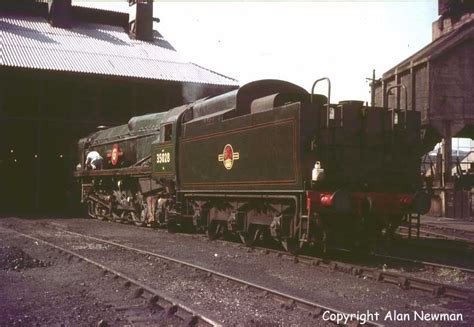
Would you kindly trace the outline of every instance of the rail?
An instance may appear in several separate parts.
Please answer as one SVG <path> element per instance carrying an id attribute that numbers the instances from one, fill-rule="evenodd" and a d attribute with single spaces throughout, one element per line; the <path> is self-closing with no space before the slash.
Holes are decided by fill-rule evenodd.
<path id="1" fill-rule="evenodd" d="M 215 276 L 230 281 L 247 288 L 258 290 L 272 297 L 277 301 L 284 302 L 310 312 L 316 316 L 322 315 L 324 311 L 329 312 L 338 316 L 350 316 L 350 314 L 341 311 L 315 302 L 310 301 L 294 296 L 247 281 L 237 278 L 206 268 L 187 262 L 149 251 L 135 248 L 112 241 L 106 240 L 100 238 L 66 230 L 60 227 L 61 232 L 107 244 L 137 253 L 158 258 L 170 262 L 177 264 L 183 267 L 187 267 L 191 269 L 204 272 L 209 276 Z M 367 321 L 364 325 L 371 326 L 382 326 L 381 324 L 371 321 Z M 356 322 L 360 323 L 356 321 L 352 321 L 349 325 Z"/>
<path id="2" fill-rule="evenodd" d="M 199 325 L 202 326 L 222 326 L 217 322 L 209 318 L 200 315 L 190 308 L 154 289 L 144 284 L 137 280 L 131 278 L 122 273 L 102 264 L 77 253 L 41 239 L 34 236 L 19 232 L 9 228 L 7 230 L 34 241 L 42 243 L 57 250 L 58 252 L 63 253 L 80 260 L 86 262 L 103 270 L 103 275 L 113 274 L 115 278 L 120 278 L 126 281 L 127 286 L 132 284 L 138 287 L 136 294 L 142 294 L 146 292 L 152 295 L 149 302 L 155 304 L 162 302 L 159 304 L 165 308 L 162 304 L 164 303 L 167 307 L 166 311 L 171 314 L 175 315 L 182 320 L 188 323 L 189 326 Z"/>

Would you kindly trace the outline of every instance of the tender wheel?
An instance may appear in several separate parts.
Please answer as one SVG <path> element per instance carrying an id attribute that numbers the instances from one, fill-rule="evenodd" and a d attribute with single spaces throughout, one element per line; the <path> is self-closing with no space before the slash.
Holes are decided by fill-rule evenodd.
<path id="1" fill-rule="evenodd" d="M 163 228 L 166 224 L 167 215 L 166 210 L 165 208 L 157 208 L 155 212 L 156 225 Z"/>
<path id="2" fill-rule="evenodd" d="M 195 234 L 197 232 L 196 225 L 195 227 L 192 221 L 185 221 L 183 222 L 182 222 L 180 227 L 183 232 L 191 234 Z"/>
<path id="3" fill-rule="evenodd" d="M 328 251 L 328 234 L 326 230 L 322 229 L 315 231 L 315 237 L 314 250 L 317 255 L 323 255 L 321 256 L 327 255 Z"/>
<path id="4" fill-rule="evenodd" d="M 355 225 L 353 226 L 353 230 L 348 236 L 346 240 L 346 247 L 351 251 L 357 254 L 364 254 L 368 253 L 373 246 L 375 242 L 377 235 L 377 231 L 375 222 L 375 218 L 371 216 L 363 216 L 361 217 L 357 217 Z"/>
<path id="5" fill-rule="evenodd" d="M 90 218 L 102 220 L 107 220 L 108 218 L 109 210 L 101 204 L 91 200 L 89 200 L 87 204 L 88 208 L 88 215 Z"/>
<path id="6" fill-rule="evenodd" d="M 294 255 L 298 255 L 301 249 L 300 243 L 297 239 L 293 238 L 286 238 L 281 241 L 281 243 L 285 250 L 289 252 Z"/>
<path id="7" fill-rule="evenodd" d="M 388 226 L 386 230 L 386 241 L 389 242 L 396 238 L 396 232 L 398 228 L 401 224 L 402 222 L 403 216 L 391 216 L 393 217 L 389 217 Z"/>
<path id="8" fill-rule="evenodd" d="M 96 203 L 94 201 L 90 200 L 88 200 L 87 203 L 87 211 L 88 217 L 93 219 L 97 219 L 96 212 Z"/>
<path id="9" fill-rule="evenodd" d="M 255 244 L 259 239 L 261 235 L 261 229 L 256 226 L 256 225 L 253 224 L 249 226 L 248 231 L 249 232 L 239 232 L 239 236 L 242 242 L 245 246 L 250 247 L 254 246 Z"/>
<path id="10" fill-rule="evenodd" d="M 138 203 L 136 210 L 131 212 L 131 217 L 135 224 L 139 226 L 146 226 L 147 221 L 148 211 L 146 203 L 141 195 L 140 196 L 136 198 Z"/>
<path id="11" fill-rule="evenodd" d="M 222 225 L 218 222 L 214 221 L 212 221 L 209 225 L 207 229 L 207 235 L 209 239 L 209 240 L 213 240 L 217 239 L 223 235 L 223 229 Z"/>
<path id="12" fill-rule="evenodd" d="M 175 221 L 173 220 L 168 220 L 167 225 L 166 224 L 168 232 L 172 233 L 176 233 L 178 231 L 178 227 Z"/>
<path id="13" fill-rule="evenodd" d="M 178 230 L 178 226 L 175 218 L 170 214 L 169 209 L 170 208 L 165 208 L 164 214 L 164 218 L 166 223 L 166 225 L 168 232 L 172 233 L 176 233 Z"/>
<path id="14" fill-rule="evenodd" d="M 252 235 L 248 232 L 238 232 L 240 239 L 244 245 L 248 247 L 252 247 L 254 245 L 255 241 L 255 240 Z"/>

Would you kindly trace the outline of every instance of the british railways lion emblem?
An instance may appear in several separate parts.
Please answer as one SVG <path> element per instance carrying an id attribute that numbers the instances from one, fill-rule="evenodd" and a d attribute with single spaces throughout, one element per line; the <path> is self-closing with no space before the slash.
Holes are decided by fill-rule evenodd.
<path id="1" fill-rule="evenodd" d="M 223 153 L 218 155 L 218 160 L 219 162 L 223 162 L 225 168 L 228 170 L 232 169 L 235 160 L 238 160 L 240 156 L 238 152 L 235 152 L 230 144 L 226 144 L 223 150 Z"/>

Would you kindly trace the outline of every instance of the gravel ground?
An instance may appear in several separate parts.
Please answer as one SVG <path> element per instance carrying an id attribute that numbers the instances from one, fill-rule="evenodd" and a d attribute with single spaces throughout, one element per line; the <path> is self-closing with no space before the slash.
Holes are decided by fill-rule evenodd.
<path id="1" fill-rule="evenodd" d="M 417 291 L 404 291 L 394 286 L 357 278 L 348 274 L 302 265 L 295 265 L 292 260 L 287 260 L 227 243 L 205 241 L 201 236 L 182 234 L 170 234 L 161 230 L 154 230 L 92 220 L 76 219 L 36 220 L 1 219 L 0 224 L 6 226 L 11 225 L 17 229 L 43 237 L 49 237 L 50 223 L 75 231 L 115 241 L 186 261 L 264 286 L 327 305 L 349 313 L 368 312 L 380 314 L 379 322 L 389 325 L 404 326 L 415 326 L 413 319 L 415 312 L 444 313 L 463 313 L 463 321 L 444 323 L 444 325 L 472 325 L 473 319 L 472 315 L 473 309 L 471 304 L 439 298 Z M 204 311 L 211 311 L 220 315 L 225 325 L 241 324 L 256 325 L 270 323 L 284 325 L 314 325 L 322 321 L 304 315 L 297 309 L 289 309 L 264 303 L 263 294 L 249 294 L 249 290 L 242 290 L 217 280 L 209 284 L 208 277 L 197 272 L 191 273 L 186 269 L 172 265 L 166 265 L 141 255 L 134 254 L 95 242 L 88 242 L 87 247 L 81 240 L 56 232 L 57 240 L 86 255 L 100 259 L 135 278 L 162 289 Z M 400 313 L 407 313 L 412 321 L 383 321 L 384 314 L 396 311 Z M 417 327 L 424 324 L 420 321 L 416 321 Z M 424 322 L 426 326 L 434 322 Z"/>
<path id="2" fill-rule="evenodd" d="M 179 321 L 174 317 L 167 317 L 162 309 L 151 305 L 143 298 L 135 298 L 133 289 L 125 288 L 122 282 L 102 275 L 102 271 L 86 263 L 81 263 L 61 255 L 47 247 L 35 242 L 5 231 L 0 231 L 0 286 L 0 326 L 130 326 L 131 322 L 144 321 L 167 325 L 172 324 L 179 325 Z"/>

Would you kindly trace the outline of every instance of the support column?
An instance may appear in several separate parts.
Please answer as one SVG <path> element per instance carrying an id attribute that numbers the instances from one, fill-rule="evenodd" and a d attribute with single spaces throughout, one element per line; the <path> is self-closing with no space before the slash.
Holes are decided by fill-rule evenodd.
<path id="1" fill-rule="evenodd" d="M 10 186 L 6 177 L 8 173 L 6 166 L 6 155 L 7 147 L 6 143 L 8 138 L 6 130 L 7 122 L 7 116 L 5 112 L 5 99 L 7 92 L 5 89 L 6 78 L 4 73 L 1 73 L 0 76 L 0 179 L 2 184 L 3 184 L 0 188 L 0 214 L 6 209 L 8 200 L 7 199 L 7 188 Z"/>
<path id="2" fill-rule="evenodd" d="M 411 110 L 414 111 L 416 110 L 416 80 L 415 71 L 412 66 L 412 68 L 410 68 L 411 87 L 410 91 L 411 97 Z M 408 108 L 408 103 L 407 105 L 407 110 Z M 422 119 L 424 118 L 422 115 Z"/>
<path id="3" fill-rule="evenodd" d="M 384 95 L 386 95 L 387 86 L 385 80 L 382 79 L 382 106 L 383 108 L 387 108 L 388 104 L 387 100 L 385 99 L 388 98 Z"/>
<path id="4" fill-rule="evenodd" d="M 4 114 L 4 98 L 6 94 L 6 92 L 4 89 L 4 82 L 3 78 L 0 78 L 0 123 L 3 123 L 4 119 L 5 119 Z"/>
<path id="5" fill-rule="evenodd" d="M 397 109 L 401 109 L 401 105 L 400 98 L 401 89 L 402 88 L 398 87 L 396 88 L 395 89 L 396 95 L 396 99 L 395 108 Z M 401 83 L 401 79 L 399 74 L 397 73 L 395 77 L 395 85 L 400 85 Z"/>
<path id="6" fill-rule="evenodd" d="M 98 123 L 97 125 L 102 125 L 102 117 L 100 109 L 100 103 L 101 89 L 98 82 L 97 84 L 94 84 L 94 114 L 95 118 Z"/>
<path id="7" fill-rule="evenodd" d="M 445 137 L 443 140 L 443 177 L 444 180 L 443 185 L 445 187 L 452 183 L 452 176 L 451 172 L 452 164 L 452 144 L 451 125 L 451 121 L 445 121 Z"/>
<path id="8" fill-rule="evenodd" d="M 135 82 L 132 87 L 132 91 L 131 98 L 132 106 L 131 104 L 132 112 L 133 116 L 136 116 L 138 113 L 137 107 L 138 109 L 137 102 L 137 85 Z M 143 114 L 143 111 L 140 111 L 140 114 Z"/>
<path id="9" fill-rule="evenodd" d="M 452 216 L 451 209 L 454 204 L 453 201 L 453 195 L 454 188 L 452 174 L 452 144 L 451 125 L 451 121 L 445 121 L 445 129 L 444 138 L 442 142 L 442 208 L 442 214 L 444 217 L 448 217 Z"/>
<path id="10" fill-rule="evenodd" d="M 4 80 L 4 75 L 6 74 L 1 74 L 0 77 L 0 131 L 4 131 L 3 124 L 6 124 L 7 116 L 4 108 L 5 106 L 5 98 L 7 94 L 5 87 L 6 80 Z M 6 138 L 6 134 L 5 136 L 1 135 L 0 138 L 2 140 Z M 1 149 L 2 149 L 1 145 L 0 148 Z M 1 144 L 1 140 L 0 143 Z"/>
<path id="11" fill-rule="evenodd" d="M 35 161 L 35 190 L 34 207 L 37 212 L 41 207 L 41 193 L 42 181 L 41 174 L 42 176 L 41 164 L 42 158 L 45 154 L 42 152 L 42 140 L 43 128 L 41 119 L 42 115 L 42 109 L 44 94 L 44 86 L 45 81 L 38 81 L 36 91 L 37 89 L 37 106 L 36 129 L 36 152 L 38 156 Z"/>
<path id="12" fill-rule="evenodd" d="M 375 73 L 375 69 L 373 69 L 372 76 L 372 78 L 368 80 L 370 80 L 371 98 L 370 106 L 373 107 L 375 106 L 375 89 L 376 89 L 375 85 L 376 81 L 375 77 L 376 77 Z"/>

